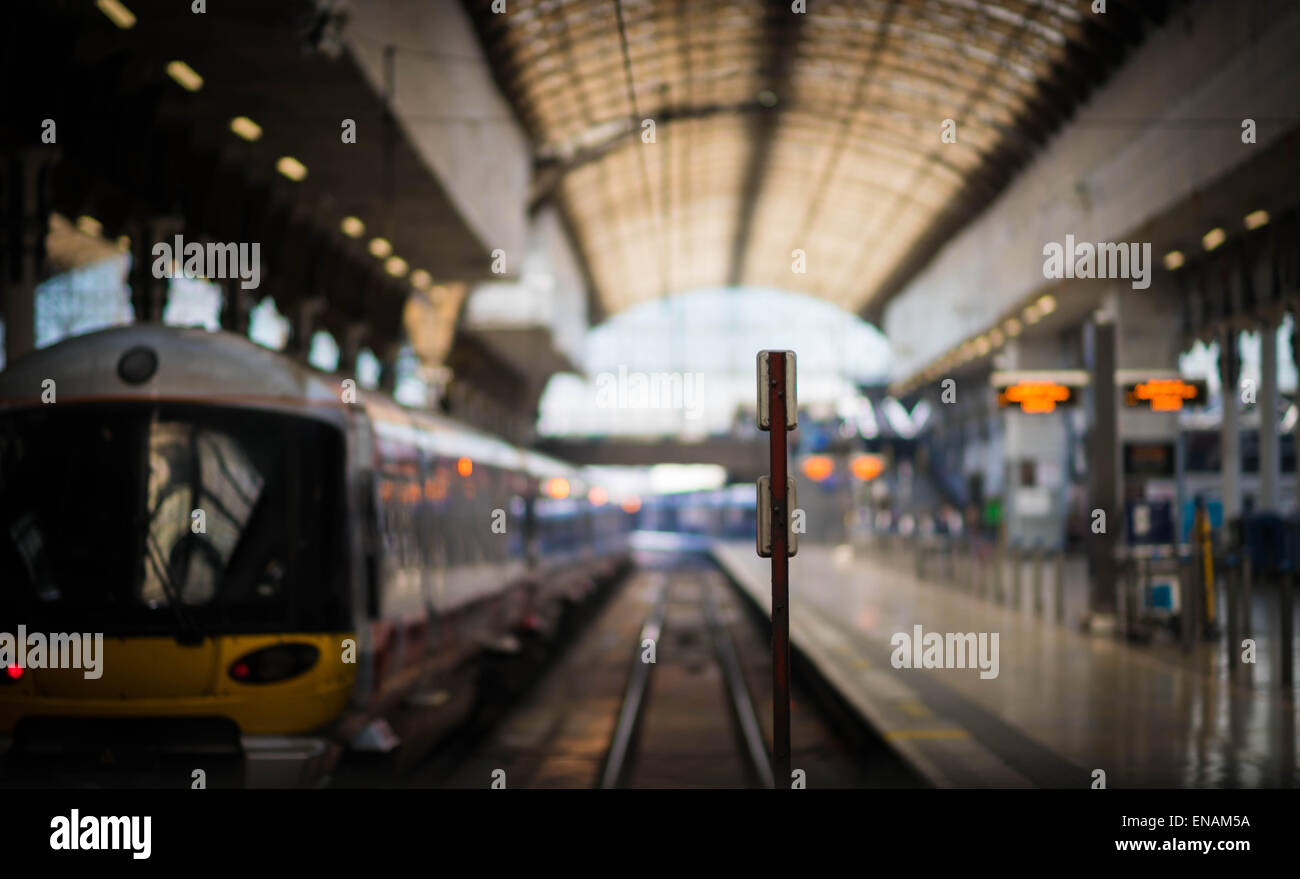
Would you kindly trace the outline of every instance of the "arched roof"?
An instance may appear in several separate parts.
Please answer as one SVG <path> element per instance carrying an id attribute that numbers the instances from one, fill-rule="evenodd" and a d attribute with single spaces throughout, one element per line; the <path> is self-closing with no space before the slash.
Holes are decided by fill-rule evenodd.
<path id="1" fill-rule="evenodd" d="M 1093 13 L 1090 0 L 806 0 L 509 0 L 504 14 L 493 13 L 491 0 L 466 0 L 500 84 L 535 143 L 535 202 L 558 200 L 587 264 L 599 312 L 612 313 L 667 293 L 720 284 L 762 284 L 809 293 L 871 317 L 950 235 L 990 201 L 1070 113 L 1171 3 L 1109 0 L 1105 14 Z M 806 272 L 794 271 L 794 250 L 804 251 Z M 955 143 L 942 139 L 946 119 L 955 123 Z M 647 120 L 654 120 L 654 141 L 649 144 Z"/>

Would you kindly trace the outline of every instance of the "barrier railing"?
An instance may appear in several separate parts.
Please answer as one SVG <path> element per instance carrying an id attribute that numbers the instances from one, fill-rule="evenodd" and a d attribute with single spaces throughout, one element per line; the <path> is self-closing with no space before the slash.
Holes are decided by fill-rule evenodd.
<path id="1" fill-rule="evenodd" d="M 1124 639 L 1147 640 L 1162 626 L 1170 630 L 1187 652 L 1209 643 L 1227 651 L 1230 675 L 1240 674 L 1243 641 L 1268 633 L 1261 660 L 1270 662 L 1278 673 L 1270 678 L 1285 690 L 1294 687 L 1295 614 L 1295 565 L 1287 558 L 1272 566 L 1262 578 L 1239 541 L 1215 544 L 1210 534 L 1195 535 L 1185 544 L 1128 547 L 1119 552 L 1115 634 Z M 874 556 L 899 573 L 1066 627 L 1087 609 L 1088 574 L 1086 558 L 1037 541 L 1000 543 L 980 535 L 929 533 L 873 535 L 869 540 Z"/>

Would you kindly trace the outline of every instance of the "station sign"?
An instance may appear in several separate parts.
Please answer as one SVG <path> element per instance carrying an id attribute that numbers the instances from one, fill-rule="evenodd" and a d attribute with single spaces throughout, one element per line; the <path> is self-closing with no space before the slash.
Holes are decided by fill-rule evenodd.
<path id="1" fill-rule="evenodd" d="M 1054 412 L 1059 406 L 1073 406 L 1077 401 L 1076 389 L 1069 385 L 1055 382 L 1037 381 L 1022 381 L 998 390 L 998 404 L 1000 408 L 1018 407 L 1022 412 L 1035 414 Z"/>
<path id="2" fill-rule="evenodd" d="M 993 373 L 992 381 L 1000 408 L 1018 408 L 1025 413 L 1050 413 L 1061 407 L 1077 405 L 1083 389 L 1089 385 L 1090 377 L 1086 370 L 1024 370 Z M 1206 382 L 1201 379 L 1184 379 L 1174 372 L 1127 370 L 1116 370 L 1116 383 L 1123 392 L 1124 406 L 1158 412 L 1175 412 L 1187 407 L 1205 405 L 1207 398 Z"/>
<path id="3" fill-rule="evenodd" d="M 999 408 L 1018 408 L 1022 413 L 1041 414 L 1051 413 L 1062 407 L 1071 407 L 1077 405 L 1083 388 L 1087 387 L 1089 376 L 1084 370 L 1023 370 L 994 372 L 991 381 L 996 391 Z"/>
<path id="4" fill-rule="evenodd" d="M 1153 378 L 1125 385 L 1124 404 L 1131 408 L 1144 408 L 1156 412 L 1172 412 L 1179 411 L 1186 407 L 1204 405 L 1207 397 L 1206 383 L 1202 380 L 1186 380 L 1179 378 Z"/>

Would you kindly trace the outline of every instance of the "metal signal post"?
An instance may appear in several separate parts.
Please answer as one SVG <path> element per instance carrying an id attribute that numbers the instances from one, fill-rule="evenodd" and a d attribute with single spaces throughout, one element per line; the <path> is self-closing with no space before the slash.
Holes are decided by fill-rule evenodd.
<path id="1" fill-rule="evenodd" d="M 773 773 L 777 788 L 789 788 L 791 780 L 790 731 L 790 667 L 788 558 L 797 552 L 797 538 L 792 527 L 791 512 L 795 503 L 795 486 L 787 471 L 787 432 L 797 427 L 797 403 L 795 391 L 795 354 L 788 351 L 763 351 L 758 353 L 758 428 L 769 431 L 770 476 L 759 478 L 757 490 L 757 550 L 760 557 L 770 557 L 772 561 L 771 625 L 773 658 Z"/>

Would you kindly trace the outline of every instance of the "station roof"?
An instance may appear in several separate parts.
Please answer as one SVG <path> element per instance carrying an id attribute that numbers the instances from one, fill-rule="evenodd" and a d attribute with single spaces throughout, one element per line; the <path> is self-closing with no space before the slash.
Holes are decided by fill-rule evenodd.
<path id="1" fill-rule="evenodd" d="M 466 0 L 498 80 L 535 144 L 534 204 L 555 199 L 569 219 L 606 315 L 669 293 L 722 284 L 768 285 L 811 294 L 872 318 L 953 233 L 986 206 L 1142 36 L 1147 22 L 1162 19 L 1174 3 L 1110 0 L 1103 15 L 1081 0 L 810 0 L 801 15 L 792 3 L 767 0 L 511 0 L 506 14 L 494 14 L 491 0 Z M 794 250 L 803 250 L 806 272 L 794 271 Z M 955 123 L 955 142 L 944 142 L 945 119 Z"/>

